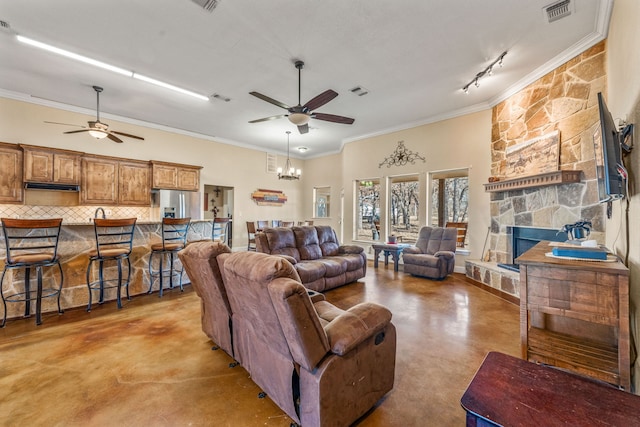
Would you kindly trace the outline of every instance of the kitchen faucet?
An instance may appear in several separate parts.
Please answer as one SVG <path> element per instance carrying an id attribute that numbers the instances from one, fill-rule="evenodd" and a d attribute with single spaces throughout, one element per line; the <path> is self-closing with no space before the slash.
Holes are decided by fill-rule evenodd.
<path id="1" fill-rule="evenodd" d="M 95 210 L 94 217 L 94 218 L 98 218 L 98 212 L 101 211 L 102 215 L 101 214 L 102 219 L 106 219 L 106 216 L 104 208 L 100 207 L 99 207 Z"/>

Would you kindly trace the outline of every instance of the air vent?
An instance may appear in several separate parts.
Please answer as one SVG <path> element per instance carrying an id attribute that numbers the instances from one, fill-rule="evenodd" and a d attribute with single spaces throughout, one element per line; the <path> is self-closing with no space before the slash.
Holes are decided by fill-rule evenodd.
<path id="1" fill-rule="evenodd" d="M 217 93 L 215 93 L 211 95 L 211 97 L 216 99 L 221 100 L 225 102 L 230 102 L 231 100 L 232 99 L 228 97 Z"/>
<path id="2" fill-rule="evenodd" d="M 266 156 L 266 172 L 274 174 L 277 173 L 277 154 L 267 153 Z"/>
<path id="3" fill-rule="evenodd" d="M 363 96 L 369 93 L 368 89 L 365 88 L 361 86 L 357 86 L 349 90 L 351 91 L 351 92 L 359 96 Z"/>
<path id="4" fill-rule="evenodd" d="M 547 6 L 544 9 L 547 19 L 549 23 L 556 21 L 572 14 L 572 5 L 571 0 L 562 0 Z"/>
<path id="5" fill-rule="evenodd" d="M 197 4 L 210 13 L 215 9 L 219 2 L 219 0 L 192 0 L 193 2 Z"/>

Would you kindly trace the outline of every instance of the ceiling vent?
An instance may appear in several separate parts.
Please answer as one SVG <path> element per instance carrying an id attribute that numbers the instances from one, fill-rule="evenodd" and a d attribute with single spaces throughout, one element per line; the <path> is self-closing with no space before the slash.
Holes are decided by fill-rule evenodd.
<path id="1" fill-rule="evenodd" d="M 276 174 L 277 172 L 277 155 L 272 153 L 266 153 L 266 172 L 269 173 Z"/>
<path id="2" fill-rule="evenodd" d="M 567 16 L 571 15 L 573 6 L 571 0 L 561 0 L 545 7 L 544 9 L 545 15 L 549 23 L 559 20 Z"/>
<path id="3" fill-rule="evenodd" d="M 192 0 L 193 2 L 197 4 L 210 13 L 215 9 L 219 2 L 219 0 Z"/>

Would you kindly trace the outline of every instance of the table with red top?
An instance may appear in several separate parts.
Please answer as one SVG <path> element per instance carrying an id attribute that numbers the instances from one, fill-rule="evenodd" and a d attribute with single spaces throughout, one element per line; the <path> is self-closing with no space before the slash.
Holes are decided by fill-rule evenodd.
<path id="1" fill-rule="evenodd" d="M 604 426 L 640 426 L 640 396 L 635 395 L 618 389 L 612 385 L 552 367 L 538 364 L 497 352 L 489 352 L 461 399 L 461 405 L 467 412 L 467 426 L 477 427 L 494 426 L 581 426 L 585 425 Z"/>

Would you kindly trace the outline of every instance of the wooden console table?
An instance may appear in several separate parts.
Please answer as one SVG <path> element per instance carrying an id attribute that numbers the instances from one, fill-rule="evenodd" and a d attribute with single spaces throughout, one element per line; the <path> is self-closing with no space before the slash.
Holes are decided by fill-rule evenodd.
<path id="1" fill-rule="evenodd" d="M 596 426 L 634 426 L 639 424 L 638 411 L 640 404 L 640 396 L 625 392 L 603 383 L 550 367 L 535 364 L 501 353 L 491 352 L 486 357 L 461 399 L 461 405 L 467 412 L 467 427 L 512 426 L 535 426 L 558 427 L 591 425 Z"/>
<path id="2" fill-rule="evenodd" d="M 539 243 L 517 259 L 520 266 L 520 315 L 521 349 L 523 359 L 555 366 L 613 384 L 625 390 L 630 390 L 629 282 L 628 278 L 629 270 L 620 262 L 604 262 L 568 260 L 547 257 L 545 254 L 552 251 L 547 240 Z"/>

